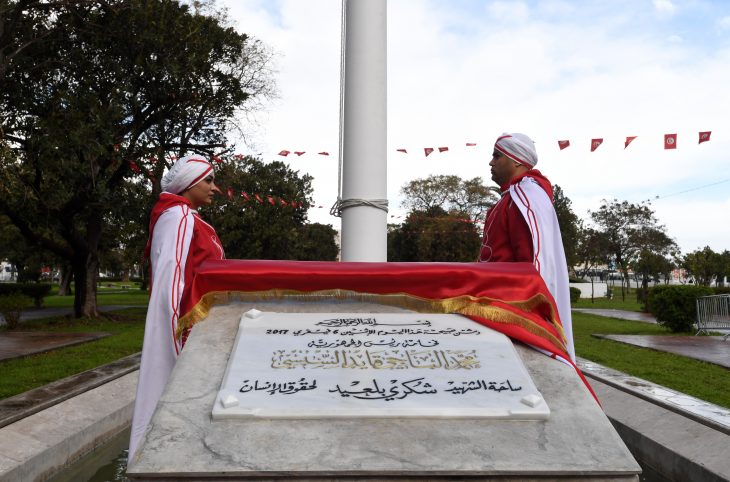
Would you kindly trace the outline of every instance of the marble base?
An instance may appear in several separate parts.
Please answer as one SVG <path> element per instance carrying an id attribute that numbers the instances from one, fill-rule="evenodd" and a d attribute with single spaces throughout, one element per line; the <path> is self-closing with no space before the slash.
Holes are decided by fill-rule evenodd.
<path id="1" fill-rule="evenodd" d="M 637 480 L 640 469 L 601 409 L 572 368 L 521 345 L 514 347 L 552 411 L 548 420 L 430 419 L 278 419 L 212 420 L 211 413 L 226 367 L 241 314 L 254 307 L 264 311 L 291 312 L 399 312 L 396 308 L 366 303 L 326 301 L 320 302 L 234 303 L 214 308 L 206 320 L 195 326 L 162 397 L 137 457 L 128 467 L 127 476 L 133 480 L 229 480 L 266 477 L 357 478 L 428 477 L 433 480 L 464 475 L 490 481 L 517 477 L 521 480 L 558 480 L 566 478 L 585 480 Z"/>

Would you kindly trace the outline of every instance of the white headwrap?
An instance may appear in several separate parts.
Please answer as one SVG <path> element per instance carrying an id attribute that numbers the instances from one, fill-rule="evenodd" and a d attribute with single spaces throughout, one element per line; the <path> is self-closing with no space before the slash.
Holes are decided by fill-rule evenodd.
<path id="1" fill-rule="evenodd" d="M 174 194 L 179 194 L 203 180 L 207 175 L 213 171 L 213 167 L 204 157 L 197 155 L 193 155 L 178 159 L 176 162 L 163 178 L 161 182 L 162 190 Z"/>
<path id="2" fill-rule="evenodd" d="M 499 137 L 495 143 L 495 149 L 501 152 L 511 159 L 530 168 L 534 167 L 537 163 L 538 159 L 534 143 L 527 135 L 519 133 L 505 133 Z"/>

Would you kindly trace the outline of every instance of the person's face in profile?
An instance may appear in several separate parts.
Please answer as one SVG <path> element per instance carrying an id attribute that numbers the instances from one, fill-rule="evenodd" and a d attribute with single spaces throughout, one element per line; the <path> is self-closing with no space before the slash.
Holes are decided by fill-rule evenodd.
<path id="1" fill-rule="evenodd" d="M 513 176 L 515 172 L 515 163 L 501 152 L 495 149 L 491 160 L 489 163 L 491 175 L 491 179 L 500 186 L 502 186 L 507 183 Z"/>
<path id="2" fill-rule="evenodd" d="M 215 194 L 221 192 L 215 184 L 213 175 L 209 175 L 194 186 L 185 191 L 183 195 L 185 197 L 191 202 L 193 208 L 196 209 L 202 206 L 211 204 Z"/>

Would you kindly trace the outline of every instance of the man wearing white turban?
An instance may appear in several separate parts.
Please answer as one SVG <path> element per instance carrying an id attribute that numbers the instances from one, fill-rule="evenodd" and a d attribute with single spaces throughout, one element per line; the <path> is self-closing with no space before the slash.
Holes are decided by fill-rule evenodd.
<path id="1" fill-rule="evenodd" d="M 146 319 L 144 340 L 129 448 L 129 461 L 133 458 L 185 341 L 189 333 L 178 329 L 181 301 L 185 297 L 196 268 L 206 259 L 224 259 L 224 253 L 220 240 L 212 226 L 202 220 L 197 212 L 197 208 L 211 203 L 215 193 L 220 193 L 214 182 L 213 166 L 203 157 L 194 155 L 178 159 L 162 180 L 161 185 L 163 190 L 151 213 L 148 242 L 144 255 L 150 258 L 151 284 L 150 302 Z"/>
<path id="2" fill-rule="evenodd" d="M 518 133 L 505 133 L 496 140 L 490 165 L 492 179 L 500 186 L 501 198 L 487 213 L 479 259 L 480 262 L 529 262 L 533 264 L 545 282 L 556 303 L 566 341 L 567 354 L 575 363 L 567 265 L 556 213 L 553 204 L 553 189 L 548 179 L 534 167 L 538 160 L 534 142 L 526 135 Z"/>

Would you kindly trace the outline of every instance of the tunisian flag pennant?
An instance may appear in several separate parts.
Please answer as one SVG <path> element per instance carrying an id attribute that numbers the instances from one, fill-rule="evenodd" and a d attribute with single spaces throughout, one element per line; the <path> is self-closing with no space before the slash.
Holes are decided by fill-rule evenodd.
<path id="1" fill-rule="evenodd" d="M 329 156 L 329 153 L 325 151 L 321 151 L 323 152 L 319 152 L 318 155 Z"/>
<path id="2" fill-rule="evenodd" d="M 250 200 L 250 196 L 244 191 L 240 194 L 247 200 L 245 201 L 249 201 Z"/>
<path id="3" fill-rule="evenodd" d="M 627 136 L 625 142 L 625 150 L 631 142 L 635 139 L 636 139 L 637 136 Z"/>
<path id="4" fill-rule="evenodd" d="M 467 142 L 466 145 L 468 147 L 473 147 L 477 145 L 476 143 L 471 142 Z"/>
<path id="5" fill-rule="evenodd" d="M 407 150 L 403 148 L 399 149 L 397 149 L 397 152 L 406 153 L 407 155 Z"/>
<path id="6" fill-rule="evenodd" d="M 289 155 L 290 153 L 291 152 L 287 150 L 283 150 L 278 153 L 279 156 L 283 156 L 285 157 Z"/>
<path id="7" fill-rule="evenodd" d="M 306 151 L 295 151 L 294 154 L 298 155 L 296 156 L 300 156 L 306 153 L 304 152 Z"/>
<path id="8" fill-rule="evenodd" d="M 434 150 L 435 149 L 428 147 L 430 148 L 424 148 L 425 157 L 428 157 Z"/>
<path id="9" fill-rule="evenodd" d="M 591 152 L 593 152 L 602 144 L 603 140 L 603 138 L 595 138 L 597 139 L 592 139 L 591 144 Z"/>
<path id="10" fill-rule="evenodd" d="M 700 144 L 704 142 L 710 141 L 711 131 L 706 131 L 704 132 L 699 132 L 699 142 Z"/>
<path id="11" fill-rule="evenodd" d="M 570 146 L 570 141 L 568 140 L 559 140 L 558 143 L 560 150 L 562 150 Z"/>
<path id="12" fill-rule="evenodd" d="M 443 152 L 447 151 L 450 149 L 447 147 L 439 147 L 438 150 L 440 153 Z"/>
<path id="13" fill-rule="evenodd" d="M 664 149 L 676 149 L 677 136 L 676 132 L 675 134 L 665 134 L 664 137 Z"/>
<path id="14" fill-rule="evenodd" d="M 271 205 L 275 205 L 276 204 L 273 198 L 271 197 L 273 196 L 267 196 L 268 201 Z"/>
<path id="15" fill-rule="evenodd" d="M 263 203 L 263 199 L 258 195 L 260 194 L 255 194 L 255 198 L 259 203 Z"/>

